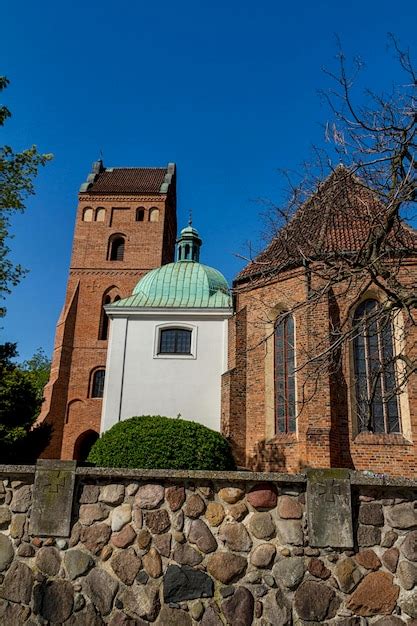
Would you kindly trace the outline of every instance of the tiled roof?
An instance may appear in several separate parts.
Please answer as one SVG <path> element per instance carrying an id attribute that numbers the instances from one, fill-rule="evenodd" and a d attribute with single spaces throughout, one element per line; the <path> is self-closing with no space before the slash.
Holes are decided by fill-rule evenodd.
<path id="1" fill-rule="evenodd" d="M 152 194 L 167 193 L 168 188 L 175 170 L 175 164 L 170 164 L 166 167 L 135 167 L 105 168 L 100 160 L 93 165 L 93 172 L 88 176 L 87 182 L 82 185 L 80 189 L 80 193 L 97 194 Z"/>
<path id="2" fill-rule="evenodd" d="M 266 249 L 245 267 L 237 276 L 235 283 L 257 276 L 264 276 L 294 266 L 299 266 L 306 259 L 318 259 L 323 255 L 327 256 L 333 252 L 352 252 L 359 251 L 368 238 L 372 228 L 381 223 L 385 207 L 379 202 L 374 193 L 342 166 L 338 166 L 332 174 L 319 186 L 317 190 L 298 210 L 291 219 L 278 233 Z M 392 231 L 388 244 L 394 249 L 412 249 L 417 256 L 417 232 L 402 221 L 398 221 Z"/>

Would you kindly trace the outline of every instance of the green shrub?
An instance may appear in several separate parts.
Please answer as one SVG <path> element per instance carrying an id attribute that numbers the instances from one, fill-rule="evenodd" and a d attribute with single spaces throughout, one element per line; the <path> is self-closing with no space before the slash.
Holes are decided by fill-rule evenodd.
<path id="1" fill-rule="evenodd" d="M 87 460 L 98 466 L 128 468 L 215 470 L 234 470 L 235 466 L 229 443 L 221 434 L 195 422 L 159 416 L 142 416 L 129 418 L 116 424 L 96 441 L 91 450 Z"/>

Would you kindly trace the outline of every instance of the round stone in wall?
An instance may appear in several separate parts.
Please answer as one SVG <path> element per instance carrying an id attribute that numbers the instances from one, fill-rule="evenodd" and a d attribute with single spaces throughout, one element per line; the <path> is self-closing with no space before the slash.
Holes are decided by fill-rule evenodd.
<path id="1" fill-rule="evenodd" d="M 300 618 L 307 621 L 321 622 L 333 618 L 336 614 L 340 602 L 337 598 L 333 589 L 322 582 L 306 581 L 300 585 L 295 593 L 294 600 L 294 606 L 297 613 Z"/>
<path id="2" fill-rule="evenodd" d="M 256 547 L 253 551 L 250 558 L 251 563 L 255 566 L 261 568 L 268 568 L 273 560 L 276 553 L 276 549 L 274 545 L 270 543 L 265 543 Z"/>
<path id="3" fill-rule="evenodd" d="M 119 484 L 111 484 L 103 487 L 100 494 L 99 501 L 115 506 L 123 502 L 125 491 L 124 486 Z"/>
<path id="4" fill-rule="evenodd" d="M 163 486 L 158 484 L 146 484 L 141 486 L 140 486 L 136 494 L 135 501 L 136 506 L 140 508 L 147 509 L 154 509 L 163 501 L 164 497 L 165 491 Z"/>
<path id="5" fill-rule="evenodd" d="M 39 570 L 46 574 L 50 576 L 55 576 L 59 572 L 61 561 L 60 552 L 56 548 L 52 547 L 43 547 L 39 549 L 37 554 L 35 563 Z"/>
<path id="6" fill-rule="evenodd" d="M 209 558 L 207 567 L 208 571 L 211 575 L 222 583 L 227 584 L 243 573 L 247 566 L 247 562 L 245 558 L 239 555 L 228 552 L 218 552 Z"/>
<path id="7" fill-rule="evenodd" d="M 59 624 L 65 622 L 70 616 L 73 610 L 74 594 L 73 587 L 69 581 L 59 580 L 50 580 L 42 588 L 40 606 L 40 615 L 46 620 L 50 622 Z"/>
<path id="8" fill-rule="evenodd" d="M 278 584 L 283 585 L 289 589 L 295 589 L 303 579 L 306 567 L 305 564 L 305 559 L 302 557 L 289 557 L 280 559 L 274 566 L 272 572 Z"/>
<path id="9" fill-rule="evenodd" d="M 14 554 L 13 547 L 12 543 L 8 536 L 4 535 L 5 534 L 0 533 L 0 572 L 6 569 L 11 562 Z"/>
<path id="10" fill-rule="evenodd" d="M 222 606 L 222 610 L 227 620 L 228 624 L 239 624 L 239 626 L 251 626 L 253 622 L 254 606 L 254 599 L 252 594 L 246 587 L 240 586 L 236 590 L 232 596 L 223 601 Z"/>
<path id="11" fill-rule="evenodd" d="M 269 512 L 255 512 L 252 516 L 249 522 L 249 526 L 250 530 L 255 537 L 259 539 L 269 539 L 276 535 L 276 528 L 271 516 Z"/>
<path id="12" fill-rule="evenodd" d="M 400 549 L 404 556 L 409 560 L 414 562 L 417 561 L 417 529 L 407 534 L 406 538 L 401 545 Z"/>
<path id="13" fill-rule="evenodd" d="M 219 490 L 218 494 L 221 499 L 225 502 L 229 504 L 234 504 L 244 496 L 244 492 L 242 489 L 234 487 L 226 487 Z"/>
<path id="14" fill-rule="evenodd" d="M 207 507 L 205 514 L 205 517 L 210 525 L 211 526 L 219 526 L 223 520 L 225 516 L 224 507 L 219 503 L 214 502 L 210 502 Z"/>
<path id="15" fill-rule="evenodd" d="M 224 540 L 229 549 L 240 552 L 249 552 L 252 546 L 252 541 L 245 526 L 241 523 L 235 522 L 231 522 L 222 526 L 221 531 L 220 538 Z"/>
<path id="16" fill-rule="evenodd" d="M 93 566 L 94 562 L 90 554 L 81 550 L 75 549 L 71 549 L 66 551 L 64 557 L 64 562 L 67 573 L 70 580 L 73 580 L 84 574 Z"/>
<path id="17" fill-rule="evenodd" d="M 271 483 L 261 483 L 254 486 L 247 495 L 247 500 L 254 508 L 259 509 L 270 509 L 275 507 L 277 503 L 277 492 L 275 486 Z"/>

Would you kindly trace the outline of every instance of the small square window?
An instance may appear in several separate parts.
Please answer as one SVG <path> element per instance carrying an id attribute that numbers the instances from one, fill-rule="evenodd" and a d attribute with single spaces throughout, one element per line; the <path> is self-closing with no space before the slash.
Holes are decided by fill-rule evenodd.
<path id="1" fill-rule="evenodd" d="M 187 329 L 171 328 L 167 329 L 164 329 L 160 331 L 158 354 L 191 354 L 191 339 L 192 331 Z"/>

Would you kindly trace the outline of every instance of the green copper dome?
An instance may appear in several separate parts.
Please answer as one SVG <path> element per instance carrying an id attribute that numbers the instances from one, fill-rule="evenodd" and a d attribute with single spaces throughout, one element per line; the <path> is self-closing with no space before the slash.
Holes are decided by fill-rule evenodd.
<path id="1" fill-rule="evenodd" d="M 227 282 L 223 275 L 215 269 L 191 260 L 171 263 L 150 271 L 144 277 L 139 280 L 130 297 L 114 302 L 111 307 L 179 308 L 230 308 L 232 304 Z"/>

